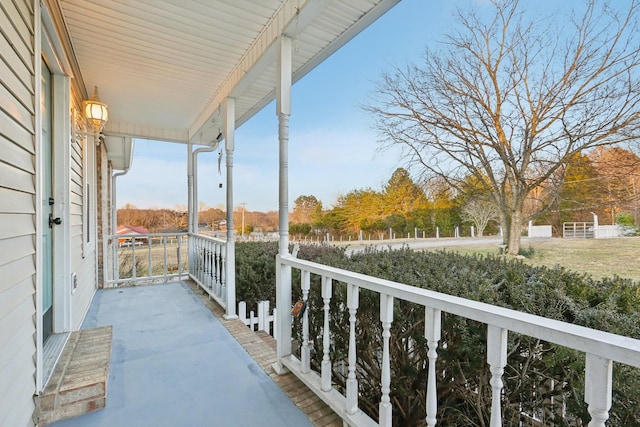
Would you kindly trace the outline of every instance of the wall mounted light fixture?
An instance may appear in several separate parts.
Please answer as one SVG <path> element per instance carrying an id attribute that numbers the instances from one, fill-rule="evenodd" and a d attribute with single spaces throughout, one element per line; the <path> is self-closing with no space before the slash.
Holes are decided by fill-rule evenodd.
<path id="1" fill-rule="evenodd" d="M 108 120 L 108 108 L 106 104 L 100 101 L 98 94 L 97 86 L 94 86 L 94 89 L 92 97 L 84 102 L 84 114 L 87 121 L 93 132 L 96 134 L 100 133 Z"/>

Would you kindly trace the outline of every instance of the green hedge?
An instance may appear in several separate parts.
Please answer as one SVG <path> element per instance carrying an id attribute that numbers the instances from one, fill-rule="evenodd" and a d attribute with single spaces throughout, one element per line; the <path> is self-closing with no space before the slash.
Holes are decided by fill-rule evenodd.
<path id="1" fill-rule="evenodd" d="M 418 252 L 407 249 L 386 251 L 370 250 L 347 257 L 343 250 L 325 246 L 302 246 L 297 257 L 403 283 L 640 339 L 640 287 L 631 281 L 615 277 L 598 281 L 588 276 L 561 268 L 531 267 L 519 261 L 490 256 L 463 256 L 448 252 Z M 503 378 L 505 383 L 503 410 L 506 425 L 516 425 L 526 418 L 523 413 L 545 419 L 543 425 L 587 425 L 589 418 L 584 401 L 584 354 L 510 332 L 509 337 L 509 359 Z M 491 403 L 490 373 L 486 360 L 486 325 L 443 313 L 442 336 L 438 350 L 438 425 L 488 426 Z M 424 425 L 427 348 L 424 336 L 424 311 L 422 307 L 396 300 L 391 342 L 392 378 L 391 398 L 394 406 L 394 425 Z M 367 375 L 359 375 L 360 407 L 376 420 L 380 395 L 380 369 L 381 327 L 379 319 L 379 295 L 361 289 L 357 321 L 358 347 L 358 371 Z M 275 258 L 277 243 L 240 243 L 236 246 L 238 275 L 237 283 L 239 299 L 275 299 Z M 614 368 L 614 401 L 608 426 L 640 426 L 640 370 L 616 364 Z M 348 312 L 338 310 L 346 300 L 345 284 L 335 283 L 331 315 L 333 377 L 338 388 L 344 388 L 346 372 L 341 371 L 338 361 L 346 361 L 348 348 Z M 322 356 L 322 301 L 320 295 L 320 277 L 311 276 L 313 282 L 308 304 L 314 369 L 319 369 Z M 295 335 L 300 340 L 300 325 L 296 323 Z M 294 271 L 293 284 L 299 284 L 299 275 Z"/>

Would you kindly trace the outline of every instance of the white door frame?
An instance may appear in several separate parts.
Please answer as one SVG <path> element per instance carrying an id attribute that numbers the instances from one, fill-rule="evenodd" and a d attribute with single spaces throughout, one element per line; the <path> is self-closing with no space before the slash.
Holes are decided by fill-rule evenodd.
<path id="1" fill-rule="evenodd" d="M 62 44 L 57 34 L 49 11 L 39 2 L 34 2 L 35 30 L 34 44 L 35 86 L 35 153 L 36 175 L 35 179 L 36 223 L 35 261 L 36 265 L 36 392 L 41 392 L 45 385 L 43 375 L 43 353 L 42 294 L 43 288 L 41 271 L 43 267 L 42 248 L 43 217 L 49 213 L 43 211 L 40 201 L 43 190 L 42 122 L 41 112 L 39 103 L 42 96 L 41 85 L 43 56 L 45 58 L 52 76 L 52 130 L 53 148 L 52 152 L 54 209 L 53 216 L 62 218 L 62 223 L 56 227 L 53 237 L 53 333 L 69 332 L 71 328 L 71 285 L 70 281 L 71 261 L 69 212 L 70 190 L 69 180 L 70 168 L 70 138 L 71 132 L 70 105 L 70 66 L 63 53 Z"/>

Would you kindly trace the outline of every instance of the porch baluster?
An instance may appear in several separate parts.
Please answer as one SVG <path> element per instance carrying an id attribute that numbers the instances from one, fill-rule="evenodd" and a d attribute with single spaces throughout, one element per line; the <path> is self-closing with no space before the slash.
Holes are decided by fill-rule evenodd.
<path id="1" fill-rule="evenodd" d="M 324 309 L 323 345 L 323 359 L 321 363 L 321 389 L 326 392 L 330 391 L 332 387 L 331 380 L 331 362 L 329 354 L 330 350 L 330 338 L 329 321 L 330 309 L 329 305 L 332 293 L 332 279 L 329 277 L 323 276 L 322 281 L 322 296 L 324 304 L 323 311 Z"/>
<path id="2" fill-rule="evenodd" d="M 197 237 L 193 237 L 189 236 L 189 241 L 193 240 L 193 258 L 189 258 L 190 261 L 195 258 L 195 262 L 193 264 L 193 275 L 197 277 L 202 284 L 202 279 L 200 276 L 200 271 L 202 264 L 202 251 L 200 248 L 200 241 Z M 191 266 L 191 261 L 188 265 Z"/>
<path id="3" fill-rule="evenodd" d="M 218 295 L 215 284 L 216 264 L 215 256 L 216 258 L 216 242 L 209 242 L 209 285 L 210 289 L 214 291 Z"/>
<path id="4" fill-rule="evenodd" d="M 221 257 L 220 250 L 220 245 L 216 243 L 214 245 L 214 273 L 213 277 L 214 285 L 214 292 L 217 296 L 220 292 L 221 287 L 220 278 L 220 255 Z"/>
<path id="5" fill-rule="evenodd" d="M 592 354 L 586 353 L 585 376 L 585 401 L 588 405 L 588 411 L 592 418 L 587 427 L 605 427 L 605 423 L 609 416 L 609 412 L 612 402 L 612 361 Z"/>
<path id="6" fill-rule="evenodd" d="M 209 287 L 216 295 L 220 296 L 220 289 L 216 285 L 216 247 L 218 244 L 214 242 L 209 242 L 209 264 L 210 262 L 209 271 Z"/>
<path id="7" fill-rule="evenodd" d="M 163 258 L 164 272 L 164 276 L 166 277 L 168 273 L 168 262 L 167 243 L 167 236 L 163 236 Z"/>
<path id="8" fill-rule="evenodd" d="M 302 325 L 302 329 L 303 339 L 301 351 L 301 371 L 306 374 L 310 372 L 310 355 L 309 332 L 308 306 L 303 314 Z M 310 272 L 305 270 L 301 271 L 301 285 L 303 297 L 303 301 L 308 304 L 308 298 L 310 286 Z"/>
<path id="9" fill-rule="evenodd" d="M 204 284 L 204 261 L 205 257 L 204 242 L 200 239 L 199 238 L 198 247 L 198 258 L 199 256 L 198 265 L 198 269 L 197 274 L 200 281 L 200 282 Z"/>
<path id="10" fill-rule="evenodd" d="M 211 290 L 215 290 L 215 248 L 216 244 L 213 242 L 209 242 L 209 286 Z"/>
<path id="11" fill-rule="evenodd" d="M 209 283 L 209 287 L 215 295 L 220 296 L 220 288 L 218 285 L 218 250 L 218 244 L 214 242 L 209 242 L 209 251 L 210 255 L 209 264 L 210 262 L 209 273 L 210 279 Z"/>
<path id="12" fill-rule="evenodd" d="M 177 236 L 177 253 L 178 273 L 181 277 L 183 273 L 182 256 L 182 236 Z"/>
<path id="13" fill-rule="evenodd" d="M 380 320 L 382 324 L 383 349 L 382 360 L 381 387 L 382 396 L 379 406 L 379 426 L 392 426 L 392 407 L 390 399 L 390 354 L 389 343 L 391 334 L 390 331 L 391 324 L 393 321 L 393 307 L 394 299 L 391 295 L 380 294 Z"/>
<path id="14" fill-rule="evenodd" d="M 195 252 L 193 252 L 192 240 L 194 240 L 190 237 L 188 237 L 186 242 L 187 250 L 187 274 L 193 273 L 192 266 L 193 256 L 191 255 Z"/>
<path id="15" fill-rule="evenodd" d="M 150 237 L 147 237 L 147 241 L 148 261 L 148 275 L 149 279 L 151 279 L 153 275 L 153 268 L 152 257 L 151 242 Z"/>
<path id="16" fill-rule="evenodd" d="M 211 288 L 215 293 L 216 295 L 220 295 L 220 287 L 217 286 L 217 270 L 218 266 L 217 253 L 218 247 L 217 249 L 218 244 L 214 242 L 211 242 L 211 268 L 210 272 L 211 278 Z"/>
<path id="17" fill-rule="evenodd" d="M 220 276 L 220 288 L 218 294 L 223 301 L 226 301 L 226 251 L 221 248 Z"/>
<path id="18" fill-rule="evenodd" d="M 202 240 L 199 240 L 198 245 L 198 263 L 197 276 L 200 282 L 204 284 L 204 271 L 203 273 L 204 267 L 205 251 L 204 246 Z"/>
<path id="19" fill-rule="evenodd" d="M 203 282 L 206 287 L 210 289 L 211 288 L 210 273 L 210 261 L 211 257 L 210 246 L 210 242 L 206 241 L 204 244 L 204 270 L 203 272 L 204 276 L 204 280 Z"/>
<path id="20" fill-rule="evenodd" d="M 426 422 L 428 427 L 432 427 L 436 425 L 437 405 L 436 362 L 437 358 L 437 351 L 438 343 L 441 338 L 441 311 L 430 307 L 425 307 L 425 338 L 427 339 L 428 353 L 428 375 L 426 399 Z"/>
<path id="21" fill-rule="evenodd" d="M 132 255 L 132 279 L 136 279 L 137 277 L 137 269 L 136 250 L 136 246 L 134 243 L 134 239 L 131 239 L 132 245 L 131 243 Z"/>
<path id="22" fill-rule="evenodd" d="M 347 306 L 349 310 L 349 323 L 350 327 L 349 334 L 348 373 L 346 384 L 346 409 L 349 414 L 355 414 L 358 410 L 358 381 L 356 375 L 356 316 L 359 305 L 359 287 L 349 283 L 347 291 Z"/>
<path id="23" fill-rule="evenodd" d="M 502 423 L 501 406 L 501 396 L 503 385 L 502 377 L 507 360 L 507 337 L 508 331 L 506 329 L 491 325 L 488 325 L 487 334 L 487 359 L 492 375 L 490 382 L 492 389 L 492 401 L 490 427 L 501 427 Z"/>

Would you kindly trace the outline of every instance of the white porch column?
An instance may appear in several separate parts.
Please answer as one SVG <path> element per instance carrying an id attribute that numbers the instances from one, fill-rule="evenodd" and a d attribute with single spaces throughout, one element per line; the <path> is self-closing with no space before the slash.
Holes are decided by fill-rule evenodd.
<path id="1" fill-rule="evenodd" d="M 193 196 L 194 192 L 193 187 L 194 182 L 193 169 L 193 147 L 191 142 L 187 142 L 187 161 L 188 207 L 188 248 L 187 252 L 188 262 L 188 273 L 190 274 L 195 271 L 194 266 L 195 261 L 193 253 L 194 253 L 193 239 L 190 235 L 194 232 L 193 221 Z"/>
<path id="2" fill-rule="evenodd" d="M 288 218 L 288 153 L 289 131 L 289 119 L 291 112 L 291 92 L 292 70 L 292 39 L 284 35 L 280 37 L 278 53 L 278 78 L 276 92 L 276 112 L 278 116 L 279 155 L 279 253 L 282 255 L 288 254 L 289 237 Z"/>
<path id="3" fill-rule="evenodd" d="M 226 267 L 226 313 L 225 318 L 229 319 L 233 319 L 237 318 L 236 309 L 235 267 L 235 243 L 234 239 L 233 204 L 233 158 L 234 146 L 235 124 L 235 98 L 227 98 L 226 101 L 224 131 L 226 157 L 227 179 L 226 199 L 227 209 L 227 224 Z M 224 292 L 222 297 L 225 298 Z"/>
<path id="4" fill-rule="evenodd" d="M 194 217 L 193 194 L 194 194 L 193 189 L 194 178 L 193 171 L 193 156 L 192 143 L 188 141 L 187 148 L 187 165 L 188 187 L 188 233 L 193 233 L 194 227 L 193 228 L 194 222 L 193 217 Z"/>
<path id="5" fill-rule="evenodd" d="M 288 255 L 289 238 L 288 227 L 288 151 L 289 129 L 289 118 L 291 111 L 292 52 L 292 41 L 289 37 L 281 35 L 278 41 L 278 78 L 276 90 L 276 112 L 279 123 L 278 131 L 279 137 L 279 255 L 276 261 L 276 302 L 278 319 L 277 359 L 273 366 L 276 373 L 281 374 L 288 372 L 281 361 L 291 355 L 291 331 L 292 323 L 290 311 L 292 301 L 291 278 L 291 267 L 281 265 L 280 257 Z"/>

